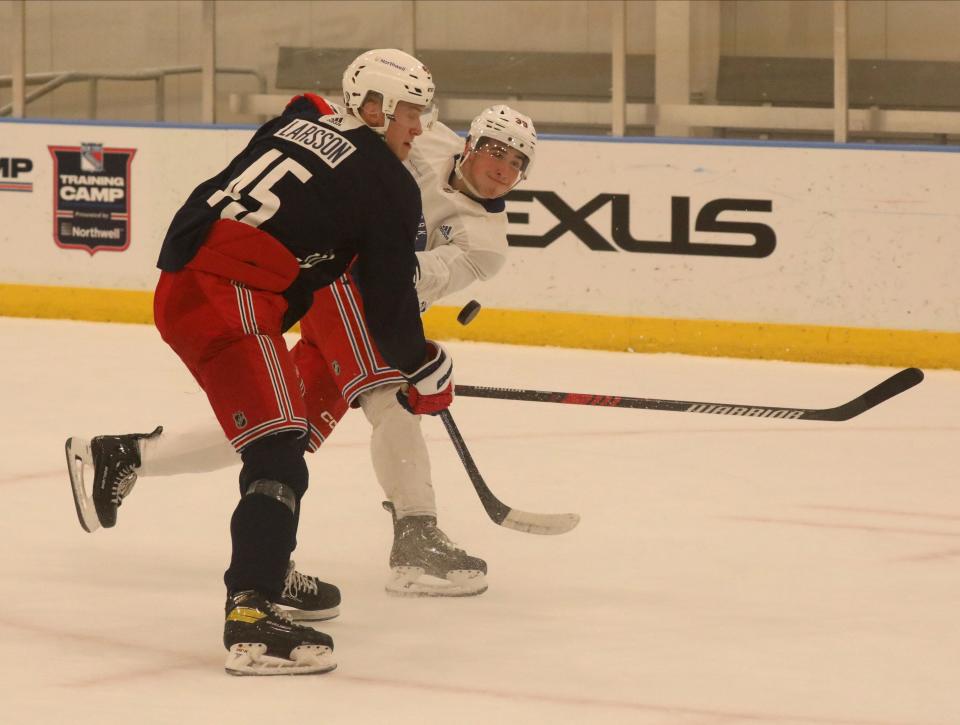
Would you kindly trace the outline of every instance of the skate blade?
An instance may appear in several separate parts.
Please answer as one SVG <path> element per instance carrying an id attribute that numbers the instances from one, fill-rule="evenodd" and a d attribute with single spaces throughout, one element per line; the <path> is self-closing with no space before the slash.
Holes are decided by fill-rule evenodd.
<path id="1" fill-rule="evenodd" d="M 448 572 L 446 580 L 427 575 L 421 567 L 394 567 L 392 578 L 387 582 L 385 589 L 389 595 L 400 597 L 461 597 L 476 596 L 485 592 L 488 588 L 485 575 L 479 570 L 455 570 Z"/>
<path id="2" fill-rule="evenodd" d="M 89 442 L 81 438 L 72 437 L 67 439 L 65 446 L 66 460 L 75 507 L 80 524 L 85 531 L 92 533 L 101 527 L 99 522 L 92 497 L 86 488 L 84 473 L 84 466 L 88 461 L 92 464 L 92 456 Z"/>
<path id="3" fill-rule="evenodd" d="M 279 607 L 287 617 L 296 622 L 304 622 L 325 621 L 339 617 L 339 607 L 332 607 L 327 609 L 317 610 L 304 610 L 281 606 Z"/>
<path id="4" fill-rule="evenodd" d="M 321 674 L 335 670 L 337 665 L 332 656 L 332 650 L 328 647 L 320 645 L 300 645 L 291 650 L 291 659 L 279 658 L 265 654 L 268 647 L 261 643 L 237 643 L 229 649 L 225 665 L 226 673 L 237 676 L 267 676 Z"/>

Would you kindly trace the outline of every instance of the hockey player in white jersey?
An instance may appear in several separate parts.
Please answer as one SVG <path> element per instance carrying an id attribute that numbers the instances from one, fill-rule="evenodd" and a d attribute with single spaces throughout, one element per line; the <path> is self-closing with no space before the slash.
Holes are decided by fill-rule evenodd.
<path id="1" fill-rule="evenodd" d="M 505 206 L 502 197 L 526 176 L 535 153 L 536 135 L 531 119 L 505 106 L 497 106 L 484 110 L 471 124 L 467 143 L 443 125 L 436 124 L 434 130 L 419 137 L 407 163 L 422 192 L 426 233 L 423 250 L 418 251 L 419 274 L 417 289 L 422 311 L 447 295 L 495 275 L 505 264 L 507 250 Z M 437 526 L 437 511 L 427 449 L 421 432 L 419 416 L 409 416 L 397 403 L 402 380 L 389 372 L 390 380 L 367 390 L 356 398 L 372 425 L 371 454 L 377 478 L 388 499 L 385 505 L 394 518 L 395 536 L 389 562 L 393 575 L 386 590 L 399 595 L 465 596 L 479 594 L 486 590 L 486 562 L 456 547 Z M 343 362 L 345 350 L 329 345 L 323 356 Z M 353 402 L 356 388 L 345 391 L 344 397 Z M 350 291 L 334 285 L 330 292 Z M 305 344 L 314 337 L 305 329 Z"/>
<path id="2" fill-rule="evenodd" d="M 420 418 L 404 410 L 401 374 L 385 364 L 366 333 L 361 295 L 349 273 L 315 295 L 313 307 L 301 321 L 302 340 L 292 350 L 306 389 L 310 423 L 310 451 L 316 450 L 350 406 L 361 407 L 372 426 L 371 453 L 376 476 L 388 499 L 384 504 L 394 520 L 394 542 L 390 556 L 391 577 L 386 586 L 389 593 L 410 596 L 469 596 L 486 591 L 486 563 L 453 544 L 437 525 L 437 509 L 426 446 L 420 428 Z M 406 164 L 421 190 L 424 223 L 419 240 L 417 292 L 423 311 L 445 296 L 496 274 L 505 263 L 507 250 L 505 206 L 502 197 L 528 175 L 535 155 L 537 136 L 531 119 L 502 104 L 486 109 L 472 121 L 467 142 L 439 122 L 416 140 Z M 238 463 L 233 448 L 225 444 L 220 430 L 212 421 L 208 429 L 182 432 L 96 436 L 89 442 L 77 437 L 67 440 L 67 459 L 80 522 L 87 531 L 115 525 L 117 508 L 139 477 L 210 471 Z M 330 586 L 292 570 L 288 586 Z M 94 470 L 91 492 L 84 478 L 84 466 Z M 291 607 L 293 616 L 317 618 Z"/>

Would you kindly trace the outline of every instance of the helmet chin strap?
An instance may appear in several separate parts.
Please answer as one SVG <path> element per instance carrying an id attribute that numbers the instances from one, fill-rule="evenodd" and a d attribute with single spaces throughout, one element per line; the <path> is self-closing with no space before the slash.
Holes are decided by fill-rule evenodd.
<path id="1" fill-rule="evenodd" d="M 485 200 L 485 198 L 470 182 L 462 171 L 461 167 L 466 159 L 466 154 L 463 154 L 457 161 L 454 167 L 454 172 L 456 176 L 463 184 L 466 188 L 469 195 L 477 200 Z"/>

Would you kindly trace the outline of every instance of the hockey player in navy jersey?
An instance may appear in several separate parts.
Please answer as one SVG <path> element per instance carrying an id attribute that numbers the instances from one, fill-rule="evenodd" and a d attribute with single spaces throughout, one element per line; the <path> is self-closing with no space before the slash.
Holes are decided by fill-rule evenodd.
<path id="1" fill-rule="evenodd" d="M 232 556 L 224 578 L 227 589 L 224 643 L 228 651 L 226 670 L 233 674 L 300 674 L 333 670 L 333 640 L 322 632 L 293 623 L 274 605 L 284 591 L 308 474 L 303 457 L 309 438 L 308 412 L 295 362 L 281 335 L 310 309 L 314 293 L 350 270 L 361 288 L 372 338 L 388 362 L 403 372 L 405 403 L 416 413 L 438 413 L 452 401 L 452 363 L 441 346 L 424 338 L 415 285 L 415 243 L 421 215 L 419 190 L 402 164 L 422 130 L 421 116 L 432 108 L 434 82 L 424 65 L 399 50 L 365 52 L 346 71 L 345 84 L 352 92 L 348 113 L 340 113 L 317 97 L 297 97 L 280 117 L 262 125 L 245 149 L 221 173 L 197 187 L 172 220 L 157 262 L 162 271 L 155 295 L 154 318 L 161 336 L 183 361 L 206 394 L 224 434 L 241 457 L 240 500 L 231 519 Z M 110 513 L 94 502 L 98 519 Z M 86 501 L 76 497 L 79 514 Z"/>
<path id="2" fill-rule="evenodd" d="M 294 357 L 306 385 L 311 432 L 310 451 L 318 447 L 350 405 L 360 405 L 374 427 L 371 448 L 375 471 L 394 515 L 395 538 L 389 561 L 393 571 L 387 590 L 402 595 L 460 596 L 484 592 L 486 563 L 453 545 L 436 525 L 436 502 L 418 416 L 410 416 L 396 396 L 404 381 L 369 342 L 362 298 L 353 275 L 346 275 L 315 294 L 313 307 L 301 323 L 303 338 L 294 348 Z M 419 185 L 424 203 L 425 226 L 419 240 L 417 290 L 422 310 L 444 296 L 498 273 L 507 252 L 505 208 L 501 197 L 526 176 L 535 153 L 536 135 L 531 119 L 507 107 L 497 106 L 485 110 L 472 122 L 467 143 L 440 123 L 417 140 L 406 164 Z M 107 448 L 94 463 L 94 484 L 135 480 L 137 475 L 168 475 L 190 471 L 209 470 L 235 463 L 235 454 L 212 435 L 197 431 L 149 436 L 97 436 L 92 442 Z M 122 495 L 102 493 L 111 526 Z M 287 589 L 312 580 L 314 588 L 331 587 L 292 570 Z M 299 617 L 319 618 L 316 613 L 299 608 L 290 612 Z M 76 449 L 83 451 L 86 441 L 76 438 Z"/>

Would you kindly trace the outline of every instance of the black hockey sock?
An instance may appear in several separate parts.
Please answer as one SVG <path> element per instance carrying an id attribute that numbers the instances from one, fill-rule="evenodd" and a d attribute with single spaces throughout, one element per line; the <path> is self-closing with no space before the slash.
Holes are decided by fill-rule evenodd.
<path id="1" fill-rule="evenodd" d="M 295 539 L 295 517 L 288 507 L 280 501 L 263 495 L 251 495 L 241 499 L 231 519 L 232 555 L 230 567 L 225 573 L 224 580 L 229 593 L 249 589 L 253 589 L 271 598 L 277 598 L 283 589 L 292 543 Z"/>
<path id="2" fill-rule="evenodd" d="M 294 522 L 289 539 L 289 551 L 296 549 L 296 535 L 300 512 L 300 501 L 308 487 L 309 476 L 307 467 L 303 457 L 307 439 L 296 434 L 282 433 L 265 437 L 256 441 L 243 450 L 241 454 L 243 463 L 239 479 L 241 497 L 246 495 L 249 487 L 253 482 L 264 479 L 281 482 L 290 487 L 295 495 Z"/>

